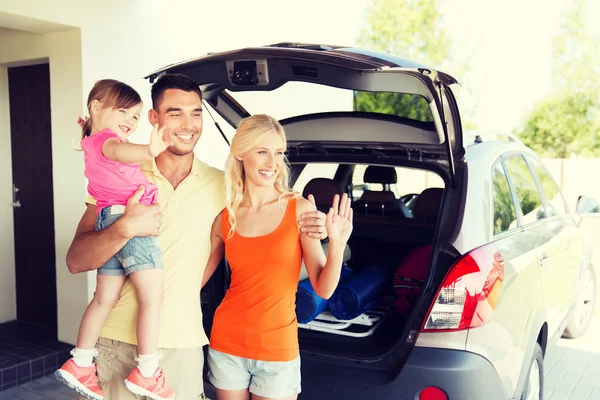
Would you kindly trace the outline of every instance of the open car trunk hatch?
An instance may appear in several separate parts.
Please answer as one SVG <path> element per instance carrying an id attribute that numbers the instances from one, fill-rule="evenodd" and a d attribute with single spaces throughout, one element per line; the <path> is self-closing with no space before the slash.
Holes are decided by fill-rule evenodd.
<path id="1" fill-rule="evenodd" d="M 202 89 L 206 100 L 225 120 L 235 127 L 249 114 L 235 99 L 235 92 L 249 92 L 274 91 L 289 82 L 303 82 L 350 90 L 354 92 L 354 115 L 344 116 L 343 122 L 335 115 L 302 116 L 282 122 L 286 125 L 290 141 L 309 145 L 325 141 L 335 142 L 360 141 L 403 149 L 410 155 L 419 155 L 423 158 L 433 157 L 442 158 L 446 164 L 453 184 L 455 183 L 456 160 L 464 154 L 462 131 L 458 107 L 451 88 L 457 81 L 452 76 L 412 61 L 384 54 L 352 48 L 313 44 L 281 43 L 275 45 L 215 53 L 166 67 L 154 72 L 146 77 L 152 81 L 164 73 L 178 73 L 187 75 L 196 81 Z M 313 135 L 297 134 L 294 125 L 303 118 L 320 119 L 320 126 Z M 328 129 L 341 122 L 347 128 L 350 120 L 356 124 L 369 122 L 383 126 L 381 130 L 363 129 Z"/>

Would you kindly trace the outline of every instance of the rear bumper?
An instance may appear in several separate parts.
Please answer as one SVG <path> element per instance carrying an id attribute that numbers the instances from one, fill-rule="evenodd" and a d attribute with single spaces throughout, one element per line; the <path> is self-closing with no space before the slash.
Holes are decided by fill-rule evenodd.
<path id="1" fill-rule="evenodd" d="M 366 367 L 355 366 L 343 367 L 321 362 L 304 357 L 302 361 L 302 392 L 298 399 L 313 400 L 414 400 L 422 389 L 429 386 L 436 386 L 445 391 L 450 400 L 507 400 L 500 380 L 494 368 L 485 358 L 473 353 L 455 350 L 415 347 L 402 370 L 391 382 L 378 384 L 362 383 Z M 213 388 L 208 388 L 207 393 L 211 398 Z M 332 373 L 333 368 L 341 373 Z"/>

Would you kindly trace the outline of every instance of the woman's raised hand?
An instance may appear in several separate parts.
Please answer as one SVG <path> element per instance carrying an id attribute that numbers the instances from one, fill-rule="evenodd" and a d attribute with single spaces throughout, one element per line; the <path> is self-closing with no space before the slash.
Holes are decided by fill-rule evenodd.
<path id="1" fill-rule="evenodd" d="M 327 215 L 325 224 L 330 243 L 346 243 L 350 237 L 353 227 L 353 211 L 350 205 L 350 200 L 345 192 L 341 197 L 336 194 L 334 197 L 332 206 Z"/>

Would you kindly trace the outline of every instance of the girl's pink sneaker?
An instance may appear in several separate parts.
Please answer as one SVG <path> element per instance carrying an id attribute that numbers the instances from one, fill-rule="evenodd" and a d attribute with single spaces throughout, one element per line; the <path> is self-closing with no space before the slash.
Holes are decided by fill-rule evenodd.
<path id="1" fill-rule="evenodd" d="M 70 358 L 62 367 L 55 372 L 55 376 L 62 382 L 74 390 L 79 394 L 88 399 L 95 400 L 104 400 L 104 395 L 98 384 L 97 372 L 95 364 L 90 367 L 80 367 Z"/>
<path id="2" fill-rule="evenodd" d="M 151 399 L 156 400 L 171 400 L 175 398 L 175 394 L 174 391 L 166 382 L 163 369 L 159 367 L 151 377 L 147 378 L 142 375 L 138 367 L 136 367 L 129 375 L 124 382 L 128 390 L 133 393 L 140 396 L 146 396 Z"/>

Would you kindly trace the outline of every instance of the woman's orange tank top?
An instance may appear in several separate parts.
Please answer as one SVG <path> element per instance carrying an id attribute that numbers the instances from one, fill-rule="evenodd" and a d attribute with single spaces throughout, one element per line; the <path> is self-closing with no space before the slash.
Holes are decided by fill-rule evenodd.
<path id="1" fill-rule="evenodd" d="M 244 237 L 236 233 L 227 240 L 230 228 L 227 209 L 222 212 L 222 233 L 225 244 L 225 254 L 232 272 L 230 286 L 221 304 L 216 311 L 211 332 L 210 346 L 217 351 L 245 358 L 266 361 L 291 361 L 299 355 L 298 332 L 295 310 L 295 300 L 302 258 L 298 227 L 296 220 L 296 198 L 289 199 L 283 220 L 274 231 L 266 235 L 257 237 Z"/>

